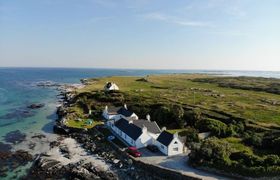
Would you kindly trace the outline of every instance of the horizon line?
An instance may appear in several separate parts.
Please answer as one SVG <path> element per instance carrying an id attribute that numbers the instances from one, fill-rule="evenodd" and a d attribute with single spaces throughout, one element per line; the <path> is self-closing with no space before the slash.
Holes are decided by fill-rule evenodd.
<path id="1" fill-rule="evenodd" d="M 190 68 L 188 69 L 184 69 L 170 68 L 172 69 L 162 68 L 157 69 L 149 68 L 121 68 L 103 67 L 69 67 L 55 66 L 57 67 L 49 66 L 42 67 L 38 66 L 29 66 L 31 67 L 25 66 L 0 66 L 0 69 L 6 69 L 10 68 L 17 69 L 23 68 L 22 69 L 60 69 L 96 69 L 115 70 L 145 70 L 164 71 L 203 71 L 239 71 L 264 72 L 280 72 L 280 70 L 255 70 L 243 69 L 245 70 L 239 69 L 194 69 Z"/>

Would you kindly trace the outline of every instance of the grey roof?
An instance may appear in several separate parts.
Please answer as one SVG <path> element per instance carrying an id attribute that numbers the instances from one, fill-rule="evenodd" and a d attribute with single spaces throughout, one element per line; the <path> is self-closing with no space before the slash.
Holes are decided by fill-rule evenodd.
<path id="1" fill-rule="evenodd" d="M 149 133 L 150 132 L 156 134 L 161 133 L 161 130 L 155 121 L 151 121 L 153 122 L 146 120 L 141 119 L 133 121 L 133 124 L 141 128 L 143 128 L 144 125 L 147 129 Z"/>
<path id="2" fill-rule="evenodd" d="M 156 134 L 161 132 L 161 131 L 156 122 L 151 122 L 147 120 L 134 120 L 130 123 L 129 124 L 129 120 L 123 119 L 123 118 L 121 119 L 115 123 L 115 126 L 130 137 L 135 140 L 139 138 L 141 136 L 142 132 L 142 128 L 145 126 L 147 129 L 147 131 Z"/>
<path id="3" fill-rule="evenodd" d="M 136 140 L 140 137 L 142 133 L 142 129 L 135 125 L 124 119 L 121 119 L 115 123 L 115 126 L 130 137 L 131 138 L 134 140 Z"/>
<path id="4" fill-rule="evenodd" d="M 117 111 L 119 115 L 120 114 L 121 114 L 125 116 L 125 117 L 129 117 L 134 113 L 132 112 L 127 109 L 123 107 L 122 107 Z"/>
<path id="5" fill-rule="evenodd" d="M 166 131 L 163 131 L 159 136 L 157 139 L 157 141 L 166 146 L 170 146 L 169 145 L 172 141 L 174 137 L 174 135 Z"/>
<path id="6" fill-rule="evenodd" d="M 129 117 L 134 113 L 130 111 L 123 107 L 109 107 L 108 109 L 108 113 L 111 114 L 115 114 L 113 115 L 118 114 L 120 114 L 126 117 Z"/>

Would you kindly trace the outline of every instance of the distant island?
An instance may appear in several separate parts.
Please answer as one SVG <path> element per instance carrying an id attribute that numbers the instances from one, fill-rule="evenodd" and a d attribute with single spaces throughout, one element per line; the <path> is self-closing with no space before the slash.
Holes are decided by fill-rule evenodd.
<path id="1" fill-rule="evenodd" d="M 142 119 L 148 119 L 156 122 L 160 128 L 171 134 L 177 134 L 184 139 L 184 143 L 189 152 L 179 157 L 186 158 L 185 165 L 197 169 L 202 172 L 208 172 L 237 178 L 260 177 L 279 177 L 280 169 L 280 79 L 251 77 L 228 77 L 199 74 L 172 74 L 168 75 L 151 75 L 143 77 L 109 77 L 81 80 L 85 87 L 63 92 L 64 103 L 58 110 L 59 119 L 54 128 L 55 132 L 73 137 L 92 153 L 110 159 L 111 154 L 115 164 L 122 165 L 117 167 L 116 171 L 120 172 L 123 166 L 131 168 L 131 164 L 135 165 L 137 170 L 130 178 L 145 172 L 147 178 L 151 172 L 140 165 L 140 161 L 149 162 L 148 158 L 143 160 L 128 155 L 124 157 L 127 145 L 120 138 L 110 137 L 117 136 L 106 125 L 106 120 L 102 115 L 105 107 L 119 107 L 123 105 Z M 165 177 L 175 175 L 179 177 L 201 178 L 188 176 L 188 172 L 163 165 L 155 161 L 146 165 L 152 169 L 159 168 L 166 169 Z M 112 83 L 116 89 L 108 87 L 108 81 Z M 161 177 L 160 173 L 155 173 L 155 176 Z M 104 155 L 101 151 L 107 151 Z"/>

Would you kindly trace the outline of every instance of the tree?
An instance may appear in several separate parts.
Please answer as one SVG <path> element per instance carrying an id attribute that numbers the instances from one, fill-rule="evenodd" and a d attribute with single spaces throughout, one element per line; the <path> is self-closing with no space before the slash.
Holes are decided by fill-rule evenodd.
<path id="1" fill-rule="evenodd" d="M 178 124 L 180 128 L 183 128 L 185 124 L 184 115 L 184 110 L 181 105 L 175 105 L 172 107 L 173 113 L 173 118 L 177 121 L 177 125 Z"/>
<path id="2" fill-rule="evenodd" d="M 188 120 L 187 121 L 187 124 L 190 126 L 194 126 L 196 122 L 202 119 L 201 110 L 197 108 L 196 109 L 190 110 L 185 112 L 184 119 Z"/>

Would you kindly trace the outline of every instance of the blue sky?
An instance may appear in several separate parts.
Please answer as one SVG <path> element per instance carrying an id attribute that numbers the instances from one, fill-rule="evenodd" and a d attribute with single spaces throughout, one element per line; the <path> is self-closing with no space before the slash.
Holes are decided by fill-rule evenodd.
<path id="1" fill-rule="evenodd" d="M 218 69 L 241 70 L 280 70 L 280 0 L 145 0 L 0 0 L 0 66 L 49 67 L 84 67 L 168 69 Z"/>

